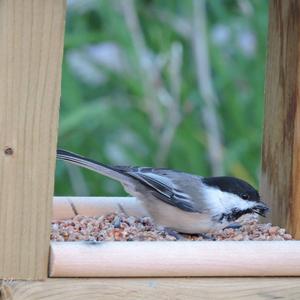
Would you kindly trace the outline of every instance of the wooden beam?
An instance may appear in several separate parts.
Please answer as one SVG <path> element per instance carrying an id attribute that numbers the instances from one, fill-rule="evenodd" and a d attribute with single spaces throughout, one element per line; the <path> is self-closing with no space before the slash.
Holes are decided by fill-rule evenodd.
<path id="1" fill-rule="evenodd" d="M 52 198 L 54 182 L 55 157 L 61 77 L 61 63 L 62 59 L 65 5 L 65 0 L 50 1 L 46 0 L 0 0 L 0 123 L 1 127 L 0 138 L 0 278 L 35 279 L 46 279 L 49 244 Z"/>
<path id="2" fill-rule="evenodd" d="M 262 197 L 271 207 L 271 220 L 273 223 L 286 228 L 292 233 L 295 238 L 300 239 L 300 106 L 300 95 L 299 91 L 300 85 L 300 1 L 294 0 L 283 1 L 279 0 L 271 0 L 270 3 L 267 64 L 265 90 L 265 109 L 264 136 L 262 158 L 261 191 Z"/>
<path id="3" fill-rule="evenodd" d="M 2 289 L 2 296 L 1 300 L 38 300 L 42 299 L 53 300 L 80 300 L 84 299 L 95 300 L 107 300 L 142 299 L 146 300 L 159 299 L 165 300 L 170 299 L 188 299 L 192 300 L 211 299 L 246 299 L 259 299 L 263 300 L 276 299 L 300 299 L 300 278 L 263 278 L 258 278 L 159 278 L 110 279 L 106 278 L 96 279 L 49 279 L 43 282 L 39 281 L 34 282 L 26 281 L 13 281 L 3 282 Z"/>
<path id="4" fill-rule="evenodd" d="M 140 217 L 149 215 L 145 209 L 140 201 L 133 197 L 75 197 L 65 196 L 63 197 L 54 197 L 53 202 L 53 211 L 52 220 L 59 220 L 73 218 L 77 214 L 87 216 L 97 216 L 106 215 L 113 212 L 123 211 L 124 210 L 127 215 Z"/>
<path id="5" fill-rule="evenodd" d="M 182 241 L 172 242 L 143 242 L 51 242 L 50 266 L 49 271 L 51 277 L 171 277 L 194 276 L 300 276 L 300 241 L 233 241 L 217 242 L 213 241 L 197 242 Z"/>

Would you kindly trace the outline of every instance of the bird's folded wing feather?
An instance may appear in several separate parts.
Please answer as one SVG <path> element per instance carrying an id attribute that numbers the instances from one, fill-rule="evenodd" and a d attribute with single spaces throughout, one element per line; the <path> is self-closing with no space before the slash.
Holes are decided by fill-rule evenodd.
<path id="1" fill-rule="evenodd" d="M 57 158 L 89 169 L 119 181 L 124 185 L 128 186 L 129 185 L 137 186 L 136 181 L 140 182 L 147 192 L 151 194 L 158 199 L 168 204 L 188 212 L 202 212 L 205 204 L 201 199 L 202 196 L 200 188 L 202 184 L 201 177 L 185 173 L 171 170 L 145 167 L 110 166 L 100 163 L 96 161 L 62 149 L 57 149 Z"/>
<path id="2" fill-rule="evenodd" d="M 184 174 L 187 176 L 179 176 L 184 173 L 166 169 L 159 169 L 144 167 L 112 167 L 137 180 L 144 185 L 148 187 L 152 195 L 168 204 L 179 208 L 188 212 L 200 212 L 201 209 L 195 200 L 193 196 L 197 197 L 201 196 L 199 192 L 200 186 L 200 179 L 195 176 L 188 174 Z M 185 178 L 185 182 L 182 182 L 182 178 Z M 185 192 L 186 188 L 190 192 Z"/>

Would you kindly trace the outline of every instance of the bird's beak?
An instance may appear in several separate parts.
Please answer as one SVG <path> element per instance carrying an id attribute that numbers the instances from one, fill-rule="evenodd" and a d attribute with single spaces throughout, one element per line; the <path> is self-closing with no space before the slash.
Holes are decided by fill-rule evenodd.
<path id="1" fill-rule="evenodd" d="M 253 212 L 261 216 L 266 217 L 267 212 L 268 214 L 269 209 L 267 205 L 265 203 L 260 201 L 258 204 L 253 207 Z"/>

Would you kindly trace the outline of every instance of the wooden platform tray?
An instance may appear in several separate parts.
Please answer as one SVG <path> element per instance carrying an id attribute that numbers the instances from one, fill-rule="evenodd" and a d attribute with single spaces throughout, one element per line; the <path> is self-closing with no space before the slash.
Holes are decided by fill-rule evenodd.
<path id="1" fill-rule="evenodd" d="M 172 242 L 162 241 L 154 242 L 51 242 L 51 248 L 49 270 L 50 277 L 172 277 L 195 276 L 300 276 L 300 241 L 190 241 L 176 241 Z M 131 197 L 56 197 L 54 201 L 54 219 L 70 218 L 77 213 L 92 216 L 105 214 L 116 211 L 121 207 L 130 215 L 145 215 L 145 211 L 136 199 Z"/>

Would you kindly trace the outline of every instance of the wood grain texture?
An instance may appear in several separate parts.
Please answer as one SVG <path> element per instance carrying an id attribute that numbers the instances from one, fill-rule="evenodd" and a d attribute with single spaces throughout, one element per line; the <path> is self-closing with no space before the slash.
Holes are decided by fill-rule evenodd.
<path id="1" fill-rule="evenodd" d="M 258 299 L 262 300 L 279 299 L 283 299 L 296 300 L 300 299 L 300 278 L 176 278 L 122 279 L 105 279 L 49 279 L 43 282 L 18 282 L 14 281 L 8 282 L 4 282 L 2 286 L 2 296 L 1 300 L 38 300 L 42 299 L 53 300 L 80 300 L 84 299 L 95 300 L 135 300 L 139 299 L 150 300 L 156 299 L 167 300 L 171 299 L 176 300 L 191 299 L 212 299 L 219 300 L 228 299 L 232 300 L 249 299 Z"/>
<path id="2" fill-rule="evenodd" d="M 299 111 L 300 97 L 299 91 L 300 83 L 300 2 L 296 0 L 283 1 L 279 0 L 271 0 L 270 4 L 267 65 L 265 89 L 265 111 L 264 134 L 262 158 L 261 193 L 263 198 L 271 207 L 271 221 L 274 223 L 286 228 L 298 239 L 300 238 L 300 109 Z"/>
<path id="3" fill-rule="evenodd" d="M 139 217 L 146 216 L 149 214 L 142 205 L 140 201 L 133 197 L 71 197 L 65 196 L 63 197 L 54 197 L 53 202 L 53 211 L 52 220 L 59 220 L 73 218 L 77 214 L 87 216 L 93 216 L 106 215 L 112 212 L 122 211 L 124 210 L 126 214 Z"/>
<path id="4" fill-rule="evenodd" d="M 55 157 L 61 77 L 61 67 L 63 44 L 65 4 L 64 0 L 51 1 L 47 0 L 0 0 L 0 128 L 0 274 L 0 278 L 35 279 L 41 279 L 46 277 L 49 246 L 50 225 L 54 178 Z"/>
<path id="5" fill-rule="evenodd" d="M 136 242 L 52 242 L 51 247 L 49 272 L 51 277 L 171 277 L 194 276 L 300 276 L 300 241 L 256 241 L 196 242 L 179 241 L 175 242 L 143 242 Z"/>

